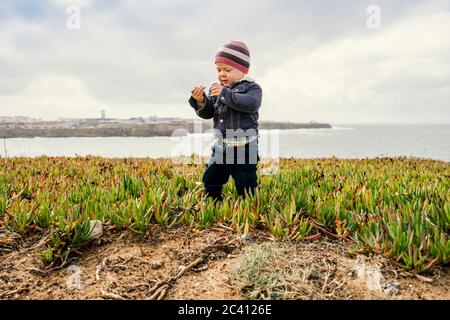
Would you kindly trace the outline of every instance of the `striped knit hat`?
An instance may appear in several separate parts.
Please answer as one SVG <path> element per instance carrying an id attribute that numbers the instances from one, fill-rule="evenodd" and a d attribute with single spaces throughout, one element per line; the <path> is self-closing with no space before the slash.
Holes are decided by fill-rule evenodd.
<path id="1" fill-rule="evenodd" d="M 218 49 L 215 59 L 215 63 L 224 63 L 233 67 L 241 71 L 245 74 L 247 74 L 249 70 L 250 64 L 250 55 L 249 51 L 247 47 L 243 42 L 237 41 L 230 41 Z"/>

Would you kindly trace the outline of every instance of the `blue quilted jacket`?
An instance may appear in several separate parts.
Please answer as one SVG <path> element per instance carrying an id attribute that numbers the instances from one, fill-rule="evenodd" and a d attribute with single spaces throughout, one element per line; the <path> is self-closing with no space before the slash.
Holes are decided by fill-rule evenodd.
<path id="1" fill-rule="evenodd" d="M 220 96 L 216 97 L 212 97 L 205 94 L 205 104 L 201 107 L 198 106 L 196 100 L 191 96 L 188 103 L 193 107 L 199 117 L 206 119 L 213 119 L 214 128 L 220 131 L 223 137 L 226 137 L 227 129 L 231 129 L 235 130 L 240 129 L 244 130 L 253 129 L 257 135 L 258 129 L 259 110 L 262 100 L 262 88 L 251 78 L 246 76 L 229 88 L 223 87 Z"/>

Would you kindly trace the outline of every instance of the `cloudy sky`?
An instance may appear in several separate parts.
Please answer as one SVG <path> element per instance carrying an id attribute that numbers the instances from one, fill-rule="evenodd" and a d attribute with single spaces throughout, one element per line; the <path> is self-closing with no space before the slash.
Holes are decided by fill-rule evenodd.
<path id="1" fill-rule="evenodd" d="M 108 117 L 162 116 L 194 118 L 195 114 L 187 104 L 191 88 L 201 84 L 207 86 L 216 78 L 213 60 L 217 47 L 232 38 L 247 43 L 251 53 L 250 75 L 263 87 L 263 103 L 259 116 L 264 120 L 308 122 L 312 120 L 333 123 L 450 123 L 450 0 L 444 0 L 327 0 L 305 1 L 233 0 L 224 1 L 188 0 L 157 1 L 127 0 L 1 0 L 0 5 L 0 116 L 23 115 L 46 119 L 61 117 L 99 117 L 103 108 Z M 76 29 L 76 12 L 67 9 L 74 4 L 80 11 L 80 28 Z M 368 10 L 369 5 L 376 5 L 381 11 Z"/>

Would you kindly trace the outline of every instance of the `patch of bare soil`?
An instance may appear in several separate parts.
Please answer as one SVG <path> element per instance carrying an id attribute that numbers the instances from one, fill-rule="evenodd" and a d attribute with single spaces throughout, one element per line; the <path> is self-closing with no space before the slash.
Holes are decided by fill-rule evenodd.
<path id="1" fill-rule="evenodd" d="M 107 228 L 102 238 L 81 249 L 62 267 L 50 270 L 45 269 L 39 255 L 44 250 L 48 234 L 37 233 L 24 239 L 17 235 L 0 228 L 0 299 L 219 299 L 450 299 L 450 274 L 448 268 L 438 268 L 425 277 L 417 277 L 404 271 L 392 261 L 379 256 L 367 257 L 354 252 L 348 244 L 336 241 L 323 239 L 318 241 L 289 243 L 272 241 L 262 232 L 250 241 L 241 239 L 239 235 L 225 228 L 218 227 L 202 231 L 183 228 L 164 230 L 154 227 L 148 235 L 139 237 L 124 231 Z"/>

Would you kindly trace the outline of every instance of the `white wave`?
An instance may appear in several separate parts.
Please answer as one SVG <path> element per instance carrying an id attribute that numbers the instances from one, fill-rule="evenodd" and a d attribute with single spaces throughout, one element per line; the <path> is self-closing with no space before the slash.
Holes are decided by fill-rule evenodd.
<path id="1" fill-rule="evenodd" d="M 262 135 L 270 135 L 274 134 L 285 135 L 300 134 L 307 135 L 321 133 L 326 130 L 331 130 L 322 128 L 320 129 L 274 129 L 266 130 L 268 129 L 260 130 L 259 129 L 259 134 Z"/>
<path id="2" fill-rule="evenodd" d="M 212 132 L 204 132 L 202 133 L 189 133 L 184 137 L 201 138 L 212 138 L 214 137 Z"/>
<path id="3" fill-rule="evenodd" d="M 330 129 L 335 130 L 354 130 L 354 128 L 348 127 L 338 127 L 332 126 L 332 128 Z"/>

